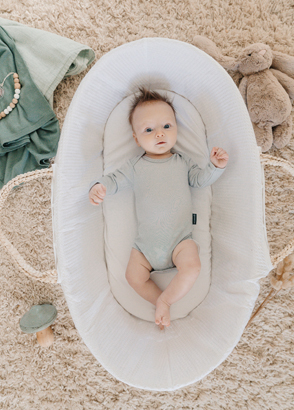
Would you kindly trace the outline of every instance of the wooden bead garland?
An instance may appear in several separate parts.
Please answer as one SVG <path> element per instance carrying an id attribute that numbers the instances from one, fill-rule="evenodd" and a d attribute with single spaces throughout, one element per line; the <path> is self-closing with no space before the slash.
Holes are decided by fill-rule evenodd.
<path id="1" fill-rule="evenodd" d="M 1 120 L 9 114 L 15 107 L 18 102 L 20 95 L 21 83 L 20 85 L 19 77 L 17 73 L 10 73 L 5 79 L 1 85 L 3 85 L 6 79 L 9 75 L 13 74 L 14 81 L 14 85 L 15 91 L 14 97 L 12 101 L 7 108 L 3 110 L 0 114 L 0 120 Z"/>

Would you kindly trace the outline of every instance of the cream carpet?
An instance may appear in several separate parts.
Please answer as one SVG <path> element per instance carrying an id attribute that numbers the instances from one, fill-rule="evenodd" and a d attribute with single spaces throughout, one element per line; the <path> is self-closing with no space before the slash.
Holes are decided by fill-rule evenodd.
<path id="1" fill-rule="evenodd" d="M 1 357 L 0 378 L 0 409 L 42 410 L 51 409 L 89 410 L 94 409 L 209 409 L 290 410 L 294 404 L 294 299 L 293 290 L 283 290 L 261 310 L 226 361 L 199 382 L 174 392 L 152 392 L 131 387 L 117 380 L 102 367 L 92 355 L 75 329 L 61 287 L 32 280 L 21 272 L 5 249 L 0 249 L 1 270 L 0 279 L 1 295 L 0 316 Z M 266 43 L 274 49 L 294 56 L 294 0 L 177 0 L 173 1 L 153 0 L 96 1 L 92 0 L 0 0 L 1 17 L 61 35 L 90 46 L 96 52 L 96 61 L 116 46 L 145 37 L 168 37 L 193 44 L 193 37 L 198 34 L 206 36 L 215 42 L 224 55 L 236 57 L 243 47 L 256 42 Z M 1 221 L 6 236 L 30 264 L 40 270 L 54 269 L 50 200 L 50 180 L 44 178 L 27 184 L 12 191 L 1 214 Z M 294 236 L 294 184 L 291 176 L 284 171 L 272 166 L 266 166 L 266 221 L 271 255 L 279 252 Z M 50 303 L 56 306 L 58 315 L 53 327 L 56 342 L 47 349 L 39 347 L 35 335 L 22 334 L 18 321 L 34 304 Z M 62 127 L 68 106 L 85 73 L 65 80 L 57 88 L 54 99 L 54 109 Z M 294 137 L 290 144 L 282 150 L 272 149 L 267 153 L 294 162 Z M 260 281 L 261 288 L 256 307 L 270 291 L 269 278 Z"/>

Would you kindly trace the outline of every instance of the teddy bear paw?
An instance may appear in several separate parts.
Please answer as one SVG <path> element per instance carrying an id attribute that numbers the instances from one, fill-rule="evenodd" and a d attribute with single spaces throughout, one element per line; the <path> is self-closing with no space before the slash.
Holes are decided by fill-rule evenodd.
<path id="1" fill-rule="evenodd" d="M 277 126 L 273 127 L 273 142 L 275 146 L 279 149 L 285 147 L 290 141 L 292 134 L 292 119 L 290 115 L 286 120 Z"/>
<path id="2" fill-rule="evenodd" d="M 269 125 L 265 125 L 265 126 L 261 128 L 262 127 L 257 126 L 257 124 L 253 123 L 253 126 L 257 143 L 257 145 L 261 147 L 262 148 L 262 152 L 264 152 L 268 151 L 271 147 L 273 142 L 273 138 L 272 127 Z"/>

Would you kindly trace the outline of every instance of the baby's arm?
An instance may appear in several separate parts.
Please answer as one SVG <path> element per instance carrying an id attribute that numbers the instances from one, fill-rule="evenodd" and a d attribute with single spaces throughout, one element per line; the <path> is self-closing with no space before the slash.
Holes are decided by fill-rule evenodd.
<path id="1" fill-rule="evenodd" d="M 226 165 L 228 161 L 228 154 L 224 150 L 217 147 L 214 147 L 211 152 L 210 156 L 210 160 L 206 167 L 202 169 L 189 158 L 189 170 L 188 177 L 190 186 L 199 188 L 204 187 L 210 185 L 216 181 L 222 174 L 226 168 Z M 221 167 L 217 167 L 216 164 L 219 166 L 221 165 Z"/>
<path id="2" fill-rule="evenodd" d="M 96 188 L 99 190 L 97 183 L 102 184 L 105 188 L 105 194 L 112 195 L 121 190 L 125 189 L 127 187 L 133 187 L 133 166 L 129 159 L 121 168 L 116 170 L 112 173 L 110 173 L 95 180 L 90 183 L 89 192 L 90 193 L 92 189 Z"/>

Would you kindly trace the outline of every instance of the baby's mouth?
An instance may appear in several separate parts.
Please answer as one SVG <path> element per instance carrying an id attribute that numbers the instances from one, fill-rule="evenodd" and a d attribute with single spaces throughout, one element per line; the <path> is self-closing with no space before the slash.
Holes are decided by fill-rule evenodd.
<path id="1" fill-rule="evenodd" d="M 167 142 L 162 142 L 164 141 L 158 143 L 155 145 L 165 144 Z"/>

